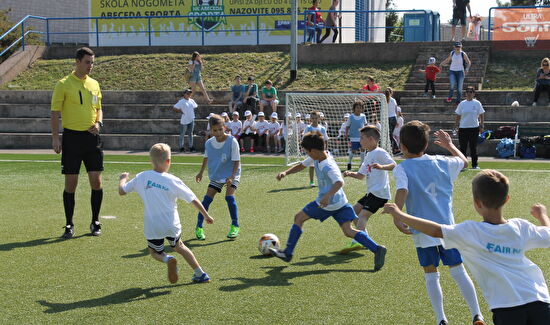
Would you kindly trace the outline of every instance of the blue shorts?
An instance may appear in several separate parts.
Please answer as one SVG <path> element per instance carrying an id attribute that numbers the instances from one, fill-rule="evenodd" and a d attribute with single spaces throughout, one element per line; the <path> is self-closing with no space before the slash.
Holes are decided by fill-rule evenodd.
<path id="1" fill-rule="evenodd" d="M 438 246 L 434 246 L 423 248 L 418 247 L 416 248 L 419 261 L 421 266 L 425 267 L 432 265 L 438 268 L 440 259 L 443 263 L 443 265 L 449 266 L 456 265 L 462 263 L 462 259 L 460 254 L 457 249 L 445 249 L 440 245 Z"/>
<path id="2" fill-rule="evenodd" d="M 352 206 L 348 203 L 341 208 L 337 210 L 326 210 L 320 207 L 319 206 L 316 201 L 312 201 L 304 207 L 302 211 L 310 217 L 310 218 L 318 220 L 322 222 L 331 216 L 341 225 L 347 222 L 352 221 L 358 218 L 354 211 Z"/>
<path id="3" fill-rule="evenodd" d="M 358 142 L 352 141 L 351 144 L 351 150 L 354 151 L 361 150 L 361 147 L 360 142 Z"/>

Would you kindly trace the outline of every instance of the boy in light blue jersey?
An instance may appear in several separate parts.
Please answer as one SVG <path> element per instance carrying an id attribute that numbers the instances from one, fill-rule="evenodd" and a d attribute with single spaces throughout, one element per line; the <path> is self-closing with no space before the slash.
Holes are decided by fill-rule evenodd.
<path id="1" fill-rule="evenodd" d="M 364 107 L 362 102 L 355 102 L 353 105 L 353 114 L 349 118 L 346 123 L 346 138 L 349 138 L 350 144 L 349 157 L 348 161 L 347 170 L 352 170 L 352 162 L 354 153 L 360 152 L 361 162 L 363 162 L 365 156 L 365 152 L 363 148 L 361 148 L 360 141 L 360 131 L 367 123 L 367 119 L 365 114 L 363 114 Z"/>
<path id="2" fill-rule="evenodd" d="M 209 120 L 210 129 L 213 137 L 206 141 L 204 159 L 200 170 L 196 177 L 197 183 L 202 180 L 204 170 L 208 165 L 208 176 L 210 180 L 207 192 L 203 199 L 202 204 L 207 211 L 214 198 L 217 193 L 221 193 L 223 187 L 226 185 L 226 194 L 225 199 L 227 203 L 231 218 L 231 225 L 227 238 L 234 239 L 238 236 L 240 228 L 238 218 L 238 211 L 237 202 L 235 198 L 235 193 L 240 180 L 241 169 L 240 166 L 240 160 L 239 145 L 235 137 L 229 135 L 224 132 L 224 119 L 215 113 Z M 206 239 L 203 227 L 204 216 L 199 212 L 195 234 L 197 239 L 202 240 Z"/>
<path id="3" fill-rule="evenodd" d="M 352 207 L 348 202 L 343 189 L 344 182 L 337 164 L 328 151 L 325 150 L 325 142 L 323 136 L 318 132 L 310 132 L 305 135 L 301 144 L 309 157 L 302 162 L 277 175 L 276 180 L 280 180 L 286 176 L 301 171 L 307 167 L 314 167 L 317 173 L 319 188 L 319 193 L 316 200 L 306 205 L 300 212 L 295 215 L 285 250 L 270 249 L 272 255 L 288 262 L 292 259 L 295 247 L 301 235 L 304 222 L 310 219 L 316 219 L 322 222 L 332 216 L 338 223 L 346 236 L 354 239 L 374 253 L 374 271 L 381 269 L 384 264 L 386 248 L 373 241 L 365 231 L 358 231 L 350 223 L 358 218 Z"/>
<path id="4" fill-rule="evenodd" d="M 304 135 L 310 132 L 319 132 L 322 136 L 324 140 L 325 144 L 325 150 L 327 150 L 329 137 L 328 136 L 325 127 L 319 124 L 320 116 L 320 112 L 314 110 L 310 115 L 311 124 L 307 125 L 304 131 Z M 310 186 L 315 188 L 314 177 L 314 172 L 315 170 L 312 166 L 309 170 Z"/>
<path id="5" fill-rule="evenodd" d="M 442 130 L 435 132 L 436 144 L 448 150 L 454 157 L 434 156 L 425 154 L 428 144 L 430 127 L 419 121 L 411 121 L 404 125 L 400 131 L 401 149 L 406 159 L 393 170 L 396 183 L 396 189 L 395 202 L 401 210 L 406 203 L 408 213 L 419 218 L 433 221 L 440 224 L 450 225 L 454 224 L 452 208 L 453 183 L 462 169 L 467 167 L 468 163 L 466 158 L 454 145 L 449 135 Z M 444 265 L 449 266 L 451 275 L 458 285 L 471 311 L 474 325 L 485 324 L 480 311 L 477 297 L 474 286 L 463 265 L 461 255 L 457 249 L 444 249 L 441 239 L 428 236 L 413 229 L 394 219 L 395 224 L 400 231 L 406 234 L 412 234 L 419 261 L 424 270 L 427 291 L 439 325 L 448 324 L 443 307 L 443 296 L 439 280 L 440 276 L 437 269 L 440 259 Z"/>

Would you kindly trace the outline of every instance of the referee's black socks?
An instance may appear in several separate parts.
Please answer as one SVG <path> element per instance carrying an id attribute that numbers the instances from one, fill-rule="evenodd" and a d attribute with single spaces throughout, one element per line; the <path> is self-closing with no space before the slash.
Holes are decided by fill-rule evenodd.
<path id="1" fill-rule="evenodd" d="M 74 226 L 73 222 L 73 218 L 75 202 L 75 193 L 69 193 L 65 191 L 63 191 L 63 201 L 65 213 L 66 221 L 66 225 L 69 225 Z"/>
<path id="2" fill-rule="evenodd" d="M 92 218 L 92 222 L 99 221 L 99 215 L 102 202 L 103 195 L 103 191 L 102 189 L 96 190 L 91 189 L 91 200 Z"/>

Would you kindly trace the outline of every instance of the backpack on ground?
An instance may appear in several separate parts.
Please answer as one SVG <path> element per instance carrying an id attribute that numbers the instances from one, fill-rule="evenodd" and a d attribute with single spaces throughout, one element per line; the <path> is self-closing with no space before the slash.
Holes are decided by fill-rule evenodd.
<path id="1" fill-rule="evenodd" d="M 502 138 L 496 147 L 497 155 L 500 158 L 508 158 L 514 156 L 514 150 L 515 144 L 513 139 L 509 138 Z"/>

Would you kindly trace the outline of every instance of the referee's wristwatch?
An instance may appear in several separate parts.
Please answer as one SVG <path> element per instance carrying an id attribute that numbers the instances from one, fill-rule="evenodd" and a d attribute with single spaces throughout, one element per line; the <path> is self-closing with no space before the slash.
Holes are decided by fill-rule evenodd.
<path id="1" fill-rule="evenodd" d="M 103 128 L 104 125 L 103 125 L 102 121 L 97 121 L 96 123 L 98 124 L 100 128 Z"/>

